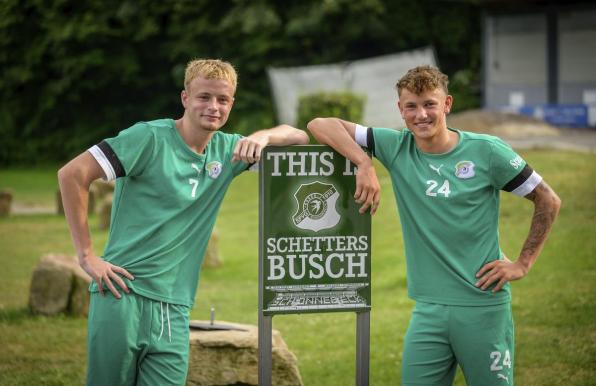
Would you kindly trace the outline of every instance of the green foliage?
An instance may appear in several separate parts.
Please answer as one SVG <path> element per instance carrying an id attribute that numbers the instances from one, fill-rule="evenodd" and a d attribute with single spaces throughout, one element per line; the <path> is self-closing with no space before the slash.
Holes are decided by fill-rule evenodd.
<path id="1" fill-rule="evenodd" d="M 389 0 L 334 0 L 192 1 L 123 0 L 118 2 L 99 0 L 83 1 L 2 0 L 0 7 L 0 165 L 40 163 L 47 160 L 64 161 L 105 137 L 112 136 L 138 121 L 169 117 L 177 118 L 182 111 L 179 97 L 185 64 L 195 57 L 216 57 L 232 62 L 239 71 L 239 86 L 234 107 L 226 131 L 248 133 L 274 124 L 273 110 L 266 70 L 269 66 L 283 67 L 348 61 L 432 45 L 436 49 L 439 65 L 450 75 L 461 69 L 477 72 L 479 68 L 479 40 L 469 36 L 480 36 L 480 8 L 472 2 Z"/>
<path id="2" fill-rule="evenodd" d="M 344 92 L 321 92 L 300 96 L 299 101 L 297 127 L 305 130 L 309 121 L 317 117 L 337 117 L 354 122 L 359 122 L 362 120 L 364 107 L 366 100 L 366 96 L 357 95 L 351 92 L 346 91 Z"/>
<path id="3" fill-rule="evenodd" d="M 458 71 L 450 78 L 449 87 L 449 93 L 454 97 L 454 103 L 451 112 L 454 113 L 465 110 L 479 108 L 480 106 L 480 99 L 479 80 L 475 73 L 468 69 L 469 70 L 462 70 Z"/>
<path id="4" fill-rule="evenodd" d="M 516 340 L 515 372 L 516 384 L 528 386 L 596 385 L 594 326 L 596 315 L 596 261 L 593 257 L 596 246 L 596 200 L 596 185 L 587 182 L 596 180 L 596 155 L 541 150 L 524 152 L 523 156 L 548 182 L 563 200 L 563 206 L 543 252 L 527 277 L 512 284 Z M 41 254 L 48 252 L 74 253 L 64 217 L 45 215 L 15 215 L 0 219 L 0 259 L 3 263 L 0 284 L 0 385 L 79 385 L 84 383 L 86 320 L 78 318 L 31 316 L 25 311 L 31 273 Z M 257 175 L 245 173 L 234 181 L 224 200 L 217 223 L 223 267 L 212 270 L 203 270 L 192 319 L 209 320 L 211 306 L 216 308 L 218 320 L 256 324 L 258 301 L 258 199 Z M 389 175 L 376 163 L 381 189 L 381 206 L 372 220 L 373 241 L 370 385 L 399 385 L 403 340 L 413 304 L 407 297 L 402 237 Z M 289 348 L 296 354 L 304 384 L 309 386 L 348 385 L 355 383 L 355 318 L 353 313 L 334 313 L 278 316 L 273 318 L 273 328 L 280 331 Z M 516 258 L 527 234 L 533 209 L 530 202 L 510 194 L 502 194 L 500 238 L 503 251 L 512 259 Z M 23 177 L 15 187 L 15 200 L 19 201 L 24 189 L 32 189 L 26 196 L 31 198 L 37 190 L 41 202 L 51 201 L 53 190 L 47 181 L 55 177 L 55 170 L 45 170 L 48 176 L 41 178 L 40 171 L 0 170 L 0 181 L 13 180 L 17 172 Z M 97 218 L 91 217 L 90 224 L 96 252 L 100 253 L 109 233 L 98 229 Z M 466 385 L 460 374 L 455 382 L 456 386 Z"/>

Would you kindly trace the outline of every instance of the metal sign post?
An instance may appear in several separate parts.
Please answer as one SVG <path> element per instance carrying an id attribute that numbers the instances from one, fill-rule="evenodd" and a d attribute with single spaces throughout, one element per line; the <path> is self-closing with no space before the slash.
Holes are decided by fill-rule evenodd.
<path id="1" fill-rule="evenodd" d="M 359 206 L 354 200 L 356 170 L 353 164 L 329 147 L 317 145 L 268 147 L 263 150 L 260 165 L 259 258 L 259 386 L 270 386 L 272 367 L 272 317 L 277 314 L 291 314 L 321 312 L 357 312 L 356 338 L 356 386 L 368 385 L 369 373 L 371 286 L 371 259 L 370 214 L 362 215 L 358 212 Z"/>

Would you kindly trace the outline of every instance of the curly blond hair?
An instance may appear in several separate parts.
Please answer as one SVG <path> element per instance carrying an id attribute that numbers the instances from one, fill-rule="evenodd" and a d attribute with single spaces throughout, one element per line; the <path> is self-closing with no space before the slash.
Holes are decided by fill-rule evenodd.
<path id="1" fill-rule="evenodd" d="M 400 97 L 403 89 L 407 90 L 417 95 L 419 95 L 427 91 L 431 91 L 441 87 L 448 95 L 448 82 L 449 84 L 448 76 L 443 73 L 437 68 L 427 65 L 422 66 L 418 66 L 409 70 L 397 83 L 396 88 Z"/>
<path id="2" fill-rule="evenodd" d="M 234 90 L 236 90 L 237 82 L 237 73 L 233 66 L 228 62 L 217 59 L 196 59 L 188 62 L 185 72 L 184 86 L 187 91 L 189 90 L 189 85 L 195 78 L 200 77 L 207 79 L 227 80 L 232 86 Z"/>

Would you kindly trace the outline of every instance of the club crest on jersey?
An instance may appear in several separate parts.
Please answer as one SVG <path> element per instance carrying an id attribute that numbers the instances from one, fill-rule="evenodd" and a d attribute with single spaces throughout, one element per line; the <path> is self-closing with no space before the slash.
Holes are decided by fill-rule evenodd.
<path id="1" fill-rule="evenodd" d="M 222 164 L 218 161 L 212 161 L 208 163 L 207 162 L 206 169 L 210 178 L 216 179 L 220 174 L 222 170 Z"/>
<path id="2" fill-rule="evenodd" d="M 455 176 L 461 179 L 469 179 L 475 176 L 475 164 L 471 161 L 459 161 L 455 166 Z"/>
<path id="3" fill-rule="evenodd" d="M 302 229 L 311 230 L 317 232 L 320 230 L 331 228 L 338 224 L 341 217 L 337 211 L 336 206 L 337 199 L 339 198 L 339 193 L 333 185 L 317 181 L 307 184 L 302 184 L 294 194 L 298 207 L 296 212 L 292 218 L 294 225 Z"/>

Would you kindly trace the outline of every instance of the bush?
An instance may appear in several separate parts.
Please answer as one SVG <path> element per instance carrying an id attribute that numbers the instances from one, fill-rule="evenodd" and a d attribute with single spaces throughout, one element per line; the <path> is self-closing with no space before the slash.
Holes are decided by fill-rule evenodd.
<path id="1" fill-rule="evenodd" d="M 354 122 L 359 122 L 362 120 L 365 101 L 366 97 L 346 91 L 344 92 L 319 92 L 302 96 L 299 100 L 297 128 L 305 129 L 308 122 L 317 117 L 335 117 Z M 311 137 L 311 142 L 316 143 L 316 141 Z"/>

